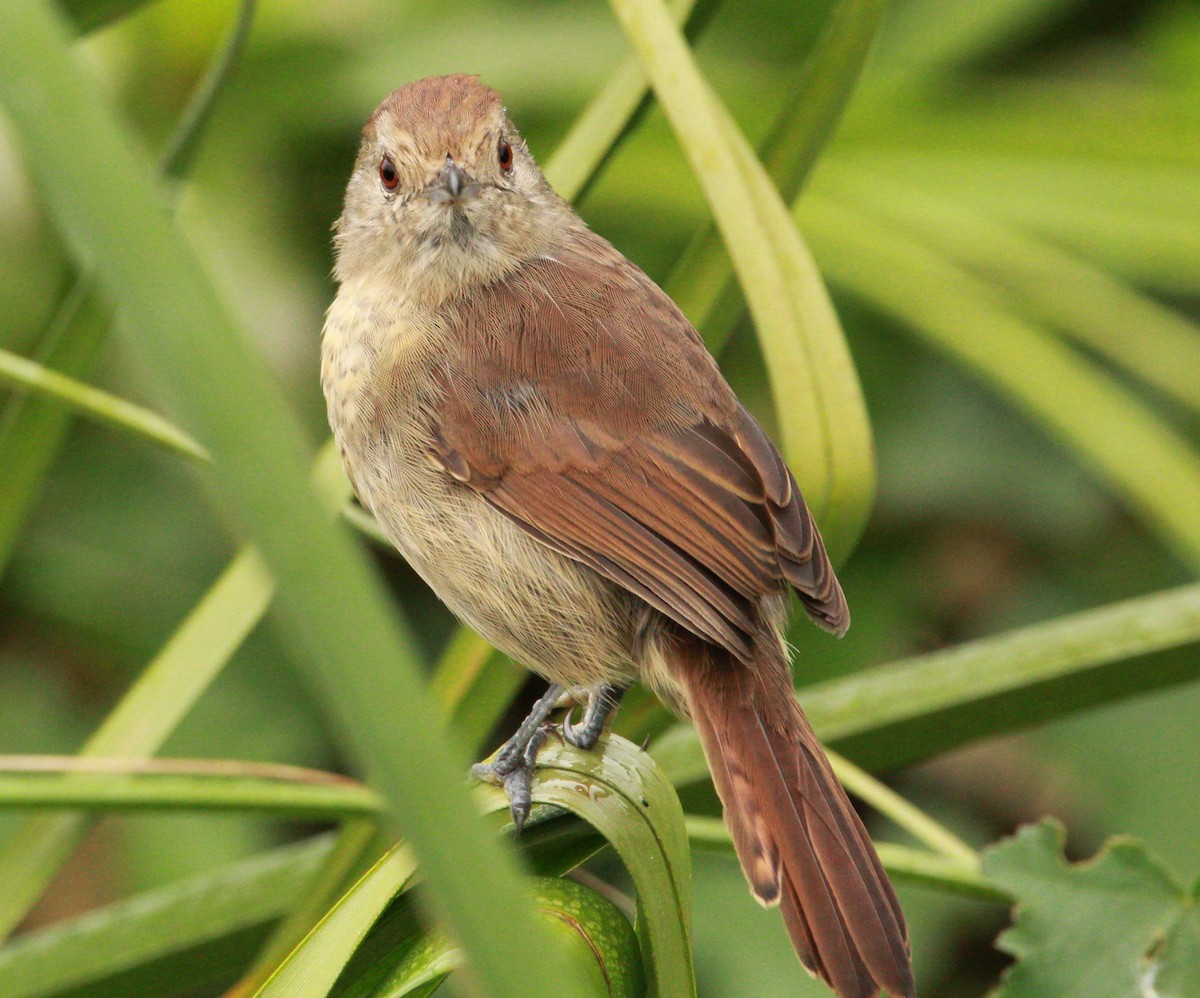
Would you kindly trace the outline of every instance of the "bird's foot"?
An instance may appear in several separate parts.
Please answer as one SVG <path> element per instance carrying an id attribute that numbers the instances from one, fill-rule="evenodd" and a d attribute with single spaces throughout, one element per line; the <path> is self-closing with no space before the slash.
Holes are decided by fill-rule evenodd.
<path id="1" fill-rule="evenodd" d="M 595 747 L 602 733 L 607 720 L 617 707 L 626 691 L 624 687 L 610 686 L 603 686 L 593 692 L 589 697 L 583 715 L 582 722 L 577 726 L 570 723 L 573 709 L 569 709 L 562 722 L 561 731 L 564 740 L 577 748 L 588 751 Z"/>
<path id="2" fill-rule="evenodd" d="M 571 724 L 569 711 L 560 727 L 545 723 L 563 695 L 563 688 L 554 683 L 538 701 L 516 732 L 502 747 L 491 762 L 476 764 L 471 771 L 476 778 L 503 787 L 510 803 L 510 814 L 518 832 L 522 829 L 532 807 L 532 777 L 538 753 L 551 731 L 560 731 L 564 741 L 587 752 L 596 746 L 607 719 L 616 708 L 625 692 L 624 688 L 604 685 L 589 696 L 581 724 Z"/>
<path id="3" fill-rule="evenodd" d="M 481 781 L 493 783 L 503 788 L 509 801 L 510 815 L 519 834 L 532 808 L 532 776 L 536 763 L 537 753 L 545 742 L 550 726 L 546 725 L 536 729 L 523 745 L 514 745 L 511 740 L 497 755 L 493 762 L 476 764 L 471 768 L 472 775 Z"/>

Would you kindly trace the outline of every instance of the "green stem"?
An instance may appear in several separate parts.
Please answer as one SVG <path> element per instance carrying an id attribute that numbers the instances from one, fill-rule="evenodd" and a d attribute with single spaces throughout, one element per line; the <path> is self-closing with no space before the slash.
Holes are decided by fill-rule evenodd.
<path id="1" fill-rule="evenodd" d="M 379 815 L 381 805 L 378 796 L 356 781 L 288 766 L 219 760 L 143 760 L 37 756 L 29 757 L 0 757 L 0 808 L 55 808 L 120 810 L 173 809 L 260 812 L 295 818 L 347 818 Z"/>
<path id="2" fill-rule="evenodd" d="M 1013 900 L 1009 895 L 979 872 L 978 862 L 968 863 L 918 849 L 887 843 L 875 843 L 875 847 L 889 876 L 898 881 L 906 881 L 931 887 L 945 892 L 1008 904 Z M 689 841 L 695 850 L 718 853 L 732 857 L 736 855 L 732 841 L 722 819 L 708 816 L 686 815 L 686 824 Z"/>
<path id="3" fill-rule="evenodd" d="M 978 869 L 979 859 L 978 853 L 951 831 L 862 769 L 836 753 L 829 752 L 828 757 L 836 775 L 848 791 L 873 807 L 927 846 L 947 859 L 969 868 Z"/>

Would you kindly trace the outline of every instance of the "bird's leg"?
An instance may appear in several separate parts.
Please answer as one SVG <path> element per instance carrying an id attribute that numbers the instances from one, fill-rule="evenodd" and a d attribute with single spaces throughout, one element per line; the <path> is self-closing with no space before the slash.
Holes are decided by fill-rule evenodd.
<path id="1" fill-rule="evenodd" d="M 471 772 L 477 779 L 502 785 L 508 797 L 513 821 L 519 832 L 531 809 L 531 776 L 538 751 L 546 738 L 543 726 L 551 713 L 558 705 L 564 691 L 560 684 L 551 684 L 544 695 L 538 700 L 512 737 L 501 747 L 493 762 L 476 764 Z"/>
<path id="2" fill-rule="evenodd" d="M 562 721 L 562 734 L 565 741 L 582 750 L 592 750 L 598 741 L 606 721 L 619 705 L 628 687 L 605 685 L 594 690 L 589 696 L 581 724 L 574 726 L 570 722 L 571 710 Z"/>

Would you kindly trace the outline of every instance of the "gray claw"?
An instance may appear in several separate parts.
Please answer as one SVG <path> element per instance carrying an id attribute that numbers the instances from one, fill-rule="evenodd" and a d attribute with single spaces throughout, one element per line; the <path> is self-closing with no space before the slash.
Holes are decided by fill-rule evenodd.
<path id="1" fill-rule="evenodd" d="M 580 748 L 585 747 L 580 744 L 582 737 L 579 733 L 579 729 L 570 722 L 574 711 L 574 704 L 568 708 L 566 713 L 561 722 L 561 733 L 564 740 L 573 746 Z"/>
<path id="2" fill-rule="evenodd" d="M 503 778 L 503 787 L 509 799 L 511 817 L 518 835 L 522 831 L 524 824 L 530 813 L 532 804 L 531 794 L 532 768 L 523 765 L 515 768 Z"/>

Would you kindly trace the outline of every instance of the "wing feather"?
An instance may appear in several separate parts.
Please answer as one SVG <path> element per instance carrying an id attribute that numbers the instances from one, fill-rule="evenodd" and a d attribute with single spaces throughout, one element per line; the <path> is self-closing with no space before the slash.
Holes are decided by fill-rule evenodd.
<path id="1" fill-rule="evenodd" d="M 475 490 L 529 534 L 643 598 L 676 622 L 745 661 L 761 628 L 759 600 L 794 585 L 811 616 L 823 626 L 840 633 L 848 622 L 844 600 L 814 524 L 786 465 L 760 427 L 737 401 L 689 323 L 658 287 L 602 240 L 588 233 L 588 245 L 530 262 L 446 316 L 458 338 L 441 377 L 442 398 L 431 429 L 430 454 L 455 480 Z"/>

